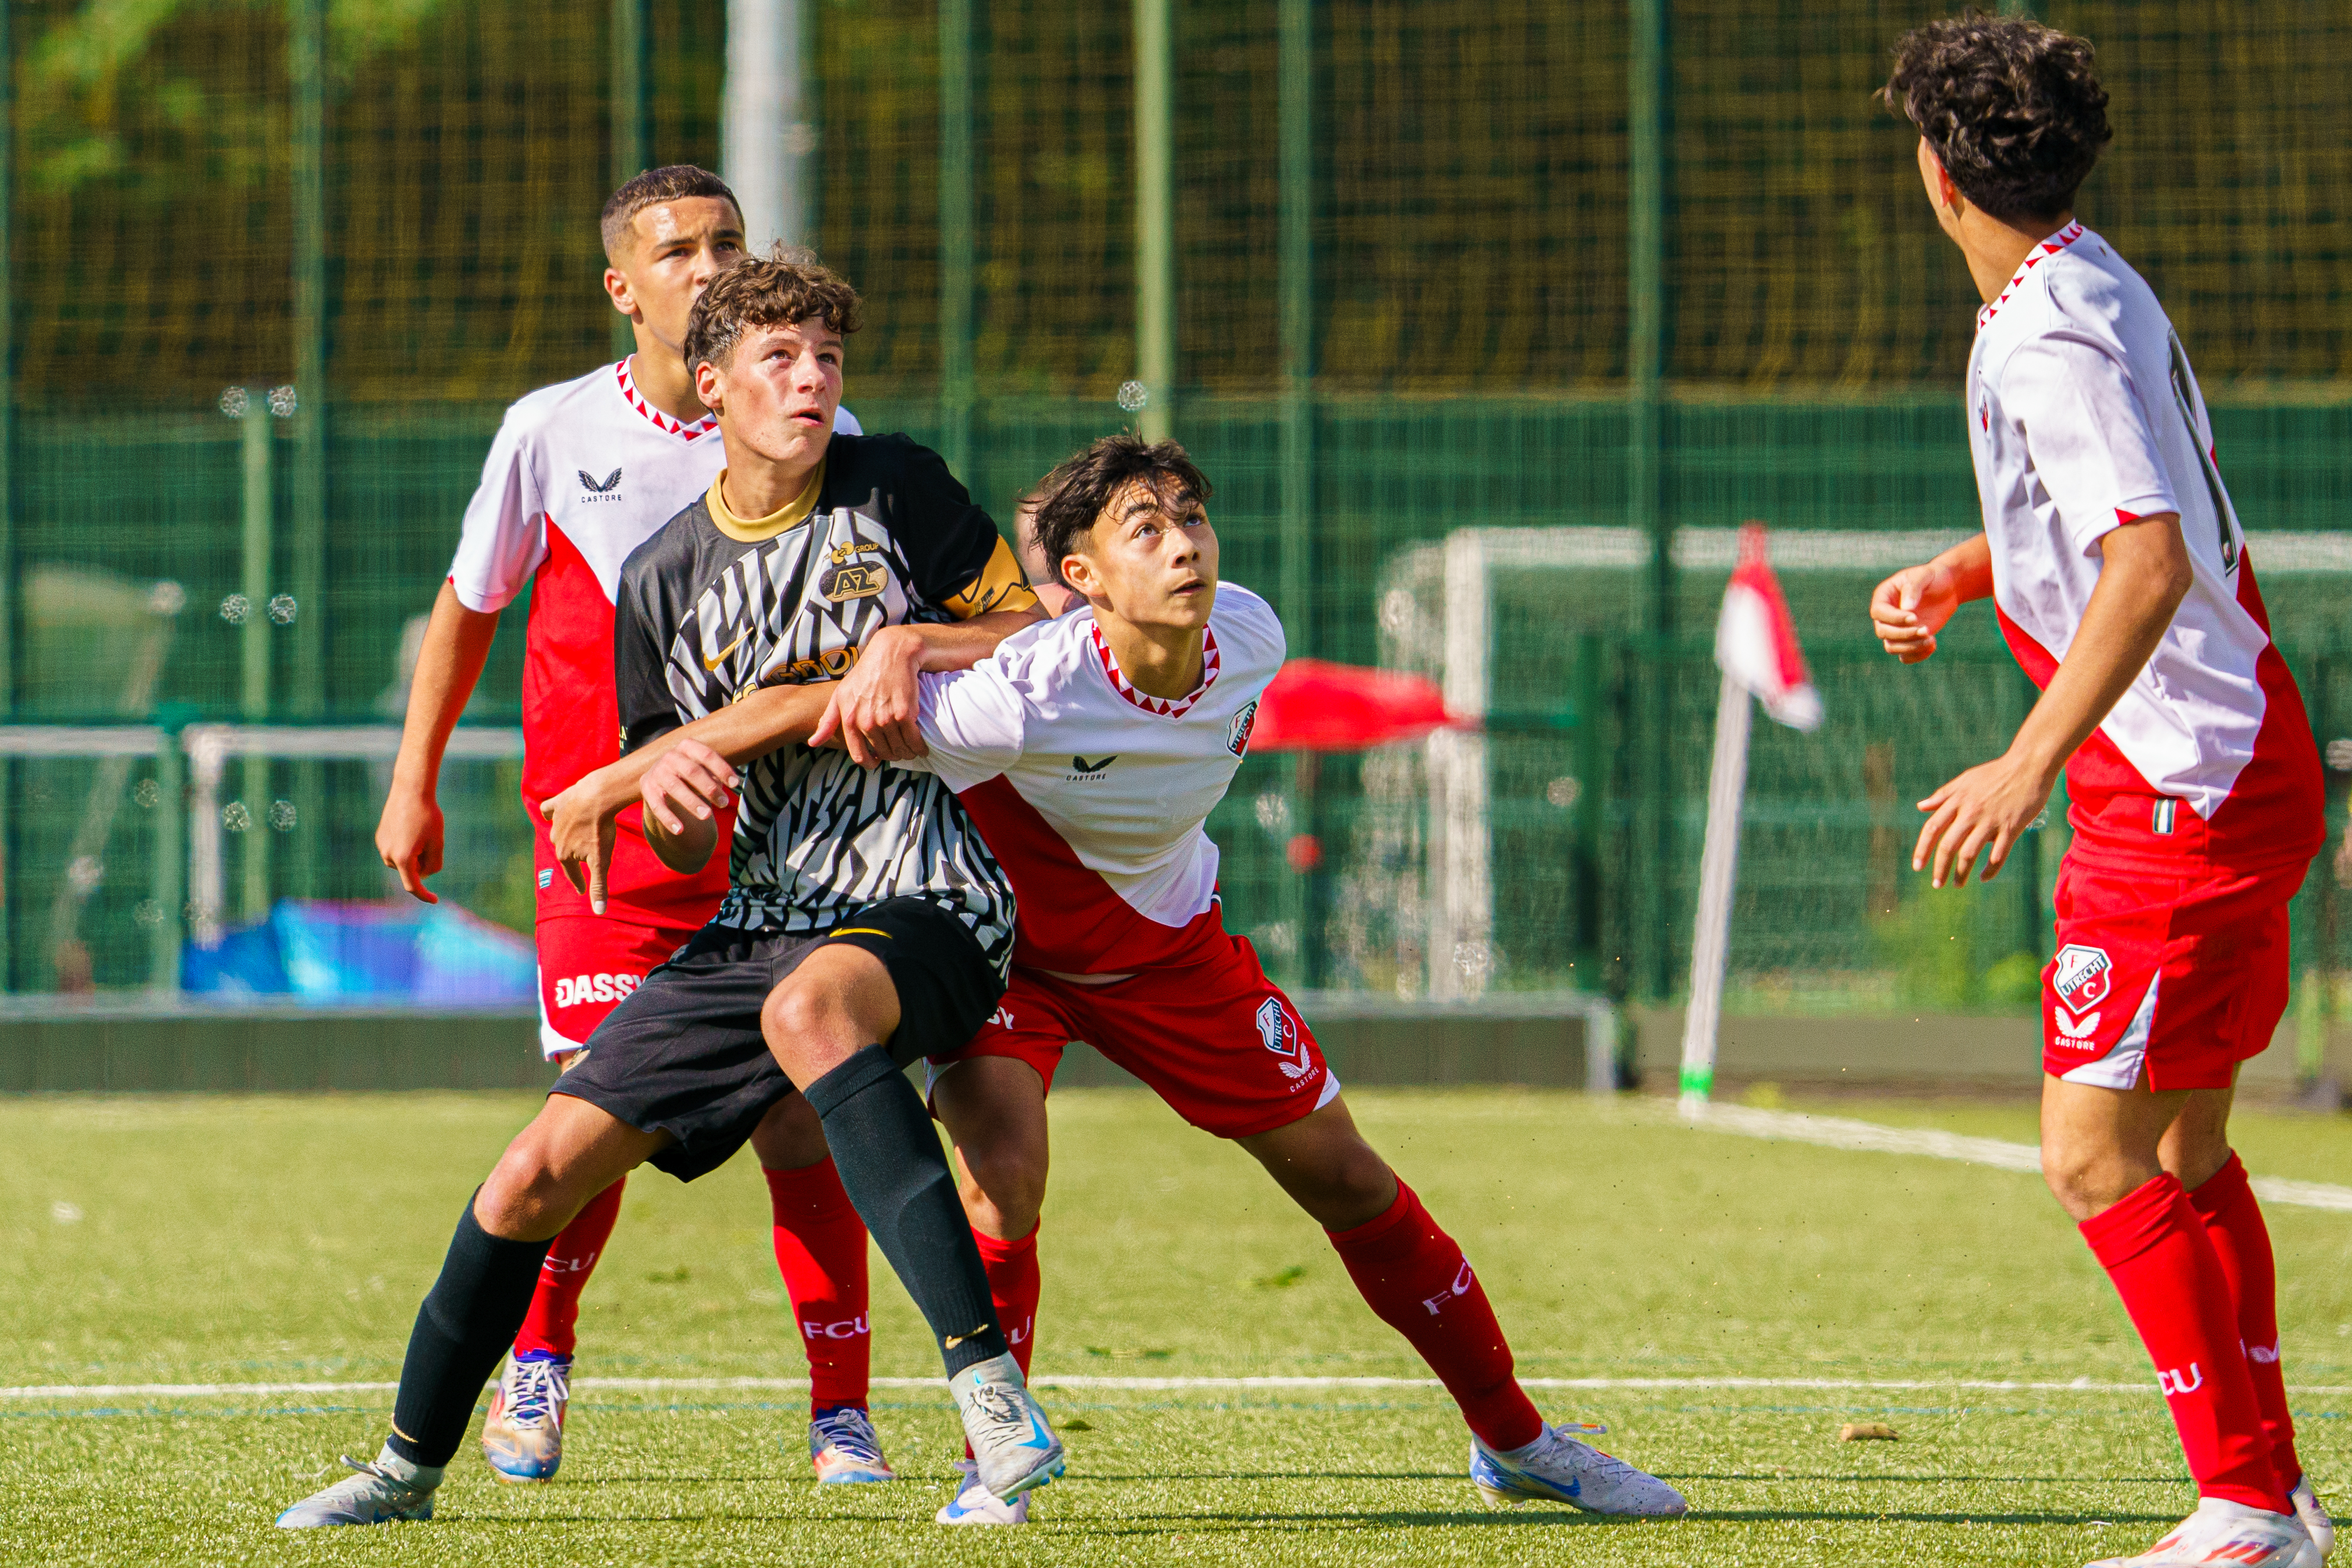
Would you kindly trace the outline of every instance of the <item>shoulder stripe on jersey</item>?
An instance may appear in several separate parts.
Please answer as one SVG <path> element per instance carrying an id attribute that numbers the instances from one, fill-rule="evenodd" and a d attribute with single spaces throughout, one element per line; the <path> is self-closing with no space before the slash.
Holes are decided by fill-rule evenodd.
<path id="1" fill-rule="evenodd" d="M 2062 253 L 2086 232 L 2081 222 L 2075 220 L 2035 247 L 1997 299 L 1981 308 L 1978 319 L 1979 331 L 1994 318 L 2000 309 L 2025 281 L 2030 271 L 2049 257 Z"/>
<path id="2" fill-rule="evenodd" d="M 706 414 L 702 419 L 689 426 L 651 405 L 635 388 L 629 372 L 629 358 L 624 356 L 615 366 L 618 389 L 626 402 L 641 415 L 658 428 L 690 442 L 717 429 L 715 415 Z"/>
<path id="3" fill-rule="evenodd" d="M 1105 675 L 1116 691 L 1134 706 L 1160 716 L 1181 719 L 1196 704 L 1216 680 L 1219 671 L 1219 651 L 1213 629 L 1204 628 L 1203 668 L 1201 681 L 1193 690 L 1180 700 L 1169 700 L 1144 694 L 1135 689 L 1121 671 L 1097 625 L 1090 622 L 1089 632 Z"/>

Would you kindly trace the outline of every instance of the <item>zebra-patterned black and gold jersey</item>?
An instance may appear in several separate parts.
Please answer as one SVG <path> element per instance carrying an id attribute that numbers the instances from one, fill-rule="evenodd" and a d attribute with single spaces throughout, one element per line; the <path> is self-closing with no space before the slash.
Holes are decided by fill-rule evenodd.
<path id="1" fill-rule="evenodd" d="M 746 522 L 726 510 L 720 480 L 628 557 L 614 611 L 615 675 L 623 752 L 717 710 L 761 686 L 828 680 L 845 674 L 875 631 L 890 624 L 950 621 L 1036 603 L 1007 546 L 937 455 L 905 437 L 835 436 L 811 497 L 770 518 Z M 1008 879 L 951 794 L 930 774 L 887 767 L 866 773 L 842 752 L 792 745 L 746 765 L 730 853 L 730 888 L 715 921 L 739 929 L 802 931 L 828 930 L 856 908 L 898 895 L 931 898 L 962 920 L 1001 970 L 1011 952 L 1015 907 Z"/>

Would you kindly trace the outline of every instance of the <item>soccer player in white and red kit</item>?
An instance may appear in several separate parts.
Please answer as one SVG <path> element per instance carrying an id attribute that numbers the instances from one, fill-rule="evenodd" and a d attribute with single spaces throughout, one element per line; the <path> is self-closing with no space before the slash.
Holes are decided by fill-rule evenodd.
<path id="1" fill-rule="evenodd" d="M 2198 1511 L 2133 1564 L 2227 1563 L 2315 1568 L 2333 1531 L 2301 1469 L 2280 1364 L 2272 1244 L 2226 1127 L 2238 1066 L 2268 1046 L 2288 994 L 2288 906 L 2323 838 L 2322 776 L 2305 707 L 2269 630 L 2251 555 L 2217 466 L 2210 421 L 2186 353 L 2154 293 L 2106 240 L 2074 217 L 2074 195 L 2111 134 L 2088 44 L 2023 19 L 1979 16 L 1926 26 L 1903 38 L 1885 96 L 1919 128 L 1918 164 L 1940 225 L 1964 253 L 1984 303 L 1969 370 L 1967 412 L 1985 531 L 1877 586 L 1870 607 L 1876 635 L 1905 663 L 1926 658 L 1958 604 L 1990 596 L 2010 647 L 2043 693 L 2004 756 L 1965 772 L 1929 796 L 1914 861 L 1939 886 L 1997 870 L 2065 773 L 2073 833 L 2055 889 L 2058 952 L 2045 973 L 2042 1162 L 2048 1183 L 2111 1278 L 2154 1363 L 2200 1497 Z"/>
<path id="2" fill-rule="evenodd" d="M 1035 1250 L 1046 1166 L 1046 1093 L 1066 1043 L 1082 1037 L 1150 1087 L 1191 1123 L 1245 1148 L 1319 1225 L 1372 1310 L 1408 1340 L 1456 1399 L 1473 1433 L 1471 1479 L 1498 1500 L 1546 1499 L 1612 1514 L 1678 1515 L 1685 1505 L 1673 1488 L 1547 1424 L 1515 1377 L 1512 1352 L 1466 1255 L 1358 1131 L 1310 1031 L 1243 939 L 1223 930 L 1216 886 L 1219 852 L 1203 827 L 1244 757 L 1260 698 L 1284 660 L 1285 634 L 1264 599 L 1219 579 L 1206 481 L 1179 446 L 1118 435 L 1097 442 L 1048 477 L 1035 513 L 1045 557 L 1085 603 L 1056 619 L 1014 633 L 968 671 L 922 675 L 919 710 L 898 730 L 881 729 L 876 755 L 935 774 L 952 790 L 1011 879 L 1019 903 L 1011 980 L 993 1018 L 964 1049 L 932 1058 L 932 1106 L 955 1140 L 966 1200 L 1001 1322 L 1025 1373 L 1033 1348 L 1039 1281 Z M 688 726 L 642 778 L 642 797 L 667 827 L 722 804 L 736 776 L 728 763 L 807 732 L 805 695 L 754 693 L 735 714 Z M 1024 1523 L 1027 1499 L 998 1500 L 975 1478 L 939 1514 L 941 1523 Z M 770 708 L 780 719 L 771 739 L 747 746 L 744 726 Z"/>
<path id="3" fill-rule="evenodd" d="M 604 1015 L 710 919 L 729 884 L 723 863 L 688 878 L 668 871 L 646 847 L 635 812 L 619 823 L 604 915 L 558 872 L 541 804 L 618 754 L 614 651 L 614 589 L 628 554 L 708 489 L 726 462 L 715 421 L 699 404 L 681 353 L 689 310 L 709 279 L 745 257 L 741 216 L 728 186 L 703 169 L 674 164 L 635 175 L 611 196 L 601 217 L 607 294 L 635 329 L 635 354 L 515 402 L 495 437 L 418 659 L 402 746 L 376 842 L 414 896 L 433 902 L 424 879 L 441 868 L 444 829 L 434 791 L 445 742 L 476 686 L 501 612 L 528 588 L 530 597 L 521 695 L 525 752 L 521 795 L 534 830 L 541 1051 L 568 1068 Z M 811 1456 L 822 1479 L 889 1479 L 865 1417 L 869 1352 L 866 1237 L 804 1101 L 791 1098 L 754 1141 L 772 1194 L 774 1249 L 813 1372 Z M 484 1450 L 502 1479 L 547 1480 L 557 1471 L 580 1297 L 618 1217 L 624 1184 L 614 1183 L 550 1247 L 535 1299 L 484 1428 Z M 845 408 L 835 428 L 859 433 Z"/>

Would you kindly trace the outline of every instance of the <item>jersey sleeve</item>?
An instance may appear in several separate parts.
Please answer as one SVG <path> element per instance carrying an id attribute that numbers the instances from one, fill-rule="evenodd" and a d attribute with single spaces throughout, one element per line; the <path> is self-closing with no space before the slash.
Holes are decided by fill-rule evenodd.
<path id="1" fill-rule="evenodd" d="M 656 574 L 642 568 L 634 556 L 625 572 L 615 603 L 614 626 L 614 674 L 619 730 L 619 751 L 624 755 L 681 726 L 678 710 L 667 681 L 667 649 L 674 633 L 664 622 Z"/>
<path id="2" fill-rule="evenodd" d="M 458 600 L 468 609 L 484 613 L 499 612 L 515 599 L 546 556 L 545 503 L 534 466 L 531 437 L 510 412 L 493 441 L 477 489 L 466 509 L 459 543 L 448 574 Z"/>
<path id="3" fill-rule="evenodd" d="M 919 595 L 962 620 L 992 611 L 1034 609 L 1038 604 L 1014 555 L 986 512 L 975 503 L 936 453 L 909 443 L 899 481 L 900 519 L 892 526 L 908 560 Z"/>
<path id="4" fill-rule="evenodd" d="M 2054 503 L 2069 541 L 2084 553 L 2118 523 L 2180 509 L 2128 368 L 2106 348 L 2081 337 L 2051 334 L 2021 346 L 2004 368 L 1999 391 L 2005 409 L 2022 425 L 2034 473 Z"/>
<path id="5" fill-rule="evenodd" d="M 1021 758 L 1025 736 L 1025 708 L 1022 698 L 997 662 L 991 659 L 967 670 L 943 674 L 927 673 L 919 677 L 919 727 L 929 754 L 900 765 L 934 773 L 951 790 L 960 792 L 1003 773 Z"/>

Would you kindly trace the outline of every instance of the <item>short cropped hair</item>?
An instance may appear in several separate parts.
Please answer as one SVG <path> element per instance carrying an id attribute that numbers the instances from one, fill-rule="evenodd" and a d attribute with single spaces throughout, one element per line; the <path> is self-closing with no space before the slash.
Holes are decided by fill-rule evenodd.
<path id="1" fill-rule="evenodd" d="M 671 164 L 646 170 L 627 180 L 609 196 L 599 221 L 603 246 L 608 259 L 615 259 L 635 216 L 648 207 L 667 202 L 693 197 L 723 199 L 741 214 L 741 205 L 729 186 L 716 174 L 692 164 Z"/>
<path id="2" fill-rule="evenodd" d="M 1916 125 L 1958 190 L 1979 210 L 2002 220 L 2045 219 L 2069 210 L 2113 132 L 2105 113 L 2109 100 L 2094 69 L 2091 43 L 2022 17 L 1971 14 L 1930 23 L 1908 32 L 1895 44 L 1894 68 L 1879 96 Z"/>
<path id="3" fill-rule="evenodd" d="M 1135 481 L 1147 483 L 1164 506 L 1176 507 L 1186 501 L 1205 502 L 1213 488 L 1181 446 L 1172 439 L 1150 444 L 1134 433 L 1123 432 L 1100 438 L 1055 468 L 1039 487 L 1035 520 L 1036 537 L 1049 572 L 1060 582 L 1062 563 L 1110 504 Z"/>
<path id="4" fill-rule="evenodd" d="M 862 301 L 851 283 L 816 261 L 812 252 L 776 246 L 766 258 L 749 259 L 718 274 L 704 289 L 690 314 L 683 350 L 689 371 L 707 362 L 726 368 L 745 330 L 793 325 L 819 317 L 826 327 L 846 338 L 862 326 Z"/>

